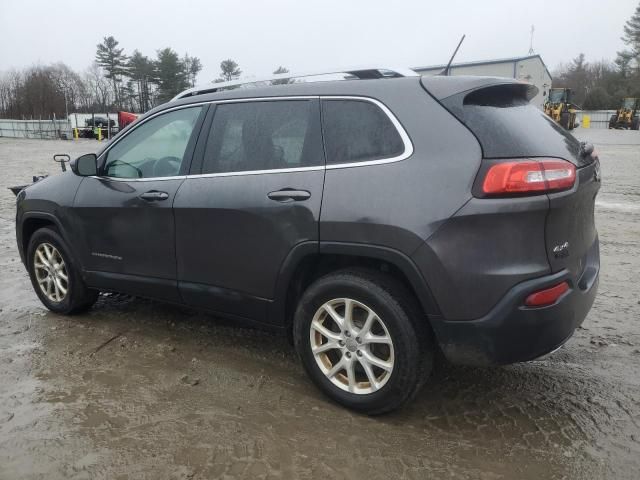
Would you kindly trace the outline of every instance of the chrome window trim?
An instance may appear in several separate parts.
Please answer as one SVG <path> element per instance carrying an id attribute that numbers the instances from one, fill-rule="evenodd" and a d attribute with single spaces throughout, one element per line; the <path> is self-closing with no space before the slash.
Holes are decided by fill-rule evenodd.
<path id="1" fill-rule="evenodd" d="M 319 166 L 301 167 L 296 167 L 276 169 L 243 171 L 225 172 L 202 174 L 195 174 L 189 175 L 186 177 L 190 179 L 195 178 L 206 178 L 225 177 L 268 174 L 287 173 L 311 171 L 315 171 L 324 170 L 326 166 L 320 165 Z"/>
<path id="2" fill-rule="evenodd" d="M 108 181 L 131 182 L 158 181 L 178 180 L 182 179 L 183 180 L 187 178 L 187 175 L 173 176 L 158 177 L 136 178 L 111 177 L 107 176 L 98 176 L 94 175 L 89 177 L 95 179 Z"/>
<path id="3" fill-rule="evenodd" d="M 130 182 L 171 180 L 191 178 L 206 178 L 285 173 L 326 170 L 370 166 L 399 162 L 408 158 L 413 154 L 414 150 L 412 141 L 404 128 L 397 118 L 385 104 L 374 98 L 365 96 L 343 95 L 305 95 L 300 96 L 257 97 L 219 100 L 213 100 L 204 102 L 190 103 L 165 109 L 146 118 L 123 136 L 109 146 L 100 154 L 99 159 L 108 153 L 110 149 L 133 131 L 150 120 L 158 116 L 175 110 L 205 105 L 267 101 L 324 99 L 329 100 L 348 100 L 365 101 L 375 104 L 385 113 L 396 129 L 404 143 L 404 150 L 402 154 L 390 158 L 326 165 L 303 167 L 296 167 L 276 169 L 226 172 L 202 174 L 190 174 L 168 177 L 126 178 L 102 176 L 92 176 L 91 178 Z"/>

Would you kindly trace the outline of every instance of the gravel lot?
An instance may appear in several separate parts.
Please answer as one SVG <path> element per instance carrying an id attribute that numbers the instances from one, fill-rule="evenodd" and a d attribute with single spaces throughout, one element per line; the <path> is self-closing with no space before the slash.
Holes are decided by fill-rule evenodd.
<path id="1" fill-rule="evenodd" d="M 495 369 L 441 367 L 416 401 L 400 412 L 374 419 L 358 415 L 330 403 L 309 383 L 286 339 L 238 327 L 195 311 L 122 296 L 103 297 L 91 312 L 70 319 L 51 314 L 38 302 L 17 253 L 14 230 L 15 200 L 7 186 L 28 182 L 33 174 L 54 173 L 60 168 L 50 160 L 53 153 L 69 152 L 73 156 L 97 149 L 97 141 L 53 141 L 0 139 L 0 433 L 0 478 L 92 479 L 316 478 L 536 478 L 580 479 L 639 478 L 640 461 L 640 133 L 627 131 L 581 130 L 577 135 L 596 144 L 602 161 L 603 185 L 596 207 L 602 258 L 600 292 L 582 329 L 558 352 L 534 362 Z"/>

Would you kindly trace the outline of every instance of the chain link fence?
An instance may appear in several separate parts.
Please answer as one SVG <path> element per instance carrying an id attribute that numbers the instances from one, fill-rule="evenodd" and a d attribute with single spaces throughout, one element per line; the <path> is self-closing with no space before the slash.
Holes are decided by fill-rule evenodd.
<path id="1" fill-rule="evenodd" d="M 67 120 L 47 119 L 49 120 L 22 120 L 0 119 L 0 137 L 24 138 L 41 139 L 71 139 L 73 135 L 71 123 Z"/>
<path id="2" fill-rule="evenodd" d="M 615 114 L 617 110 L 594 110 L 590 111 L 586 110 L 576 112 L 576 118 L 582 128 L 583 124 L 583 120 L 584 116 L 589 116 L 590 120 L 590 129 L 608 129 L 610 117 Z"/>

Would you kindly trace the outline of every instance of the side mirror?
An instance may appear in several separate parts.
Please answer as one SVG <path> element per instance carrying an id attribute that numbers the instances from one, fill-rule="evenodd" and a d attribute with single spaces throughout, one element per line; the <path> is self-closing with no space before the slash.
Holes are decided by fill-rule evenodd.
<path id="1" fill-rule="evenodd" d="M 82 176 L 92 176 L 97 175 L 97 156 L 93 153 L 89 153 L 81 156 L 69 163 L 73 172 L 77 175 Z"/>

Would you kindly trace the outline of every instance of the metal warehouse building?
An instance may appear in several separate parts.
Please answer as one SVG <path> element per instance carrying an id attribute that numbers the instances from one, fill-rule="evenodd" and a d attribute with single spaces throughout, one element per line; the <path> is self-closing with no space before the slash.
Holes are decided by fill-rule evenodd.
<path id="1" fill-rule="evenodd" d="M 513 78 L 531 83 L 538 87 L 540 93 L 530 102 L 541 109 L 552 82 L 552 78 L 548 69 L 540 56 L 536 54 L 527 56 L 493 60 L 451 64 L 449 71 L 450 75 L 495 76 Z M 412 68 L 418 73 L 425 75 L 435 75 L 441 72 L 447 65 L 433 65 L 435 66 L 418 67 Z"/>

